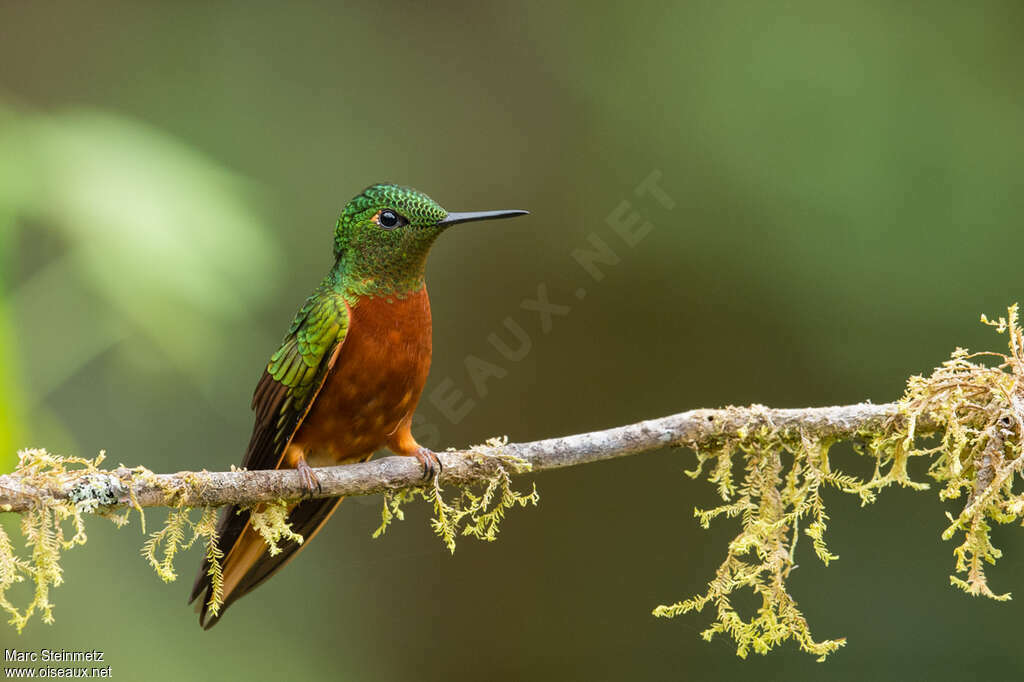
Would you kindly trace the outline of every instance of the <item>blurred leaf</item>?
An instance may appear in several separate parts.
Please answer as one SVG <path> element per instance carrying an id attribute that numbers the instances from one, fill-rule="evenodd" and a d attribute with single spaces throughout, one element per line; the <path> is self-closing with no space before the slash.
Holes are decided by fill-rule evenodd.
<path id="1" fill-rule="evenodd" d="M 0 296 L 0 473 L 12 470 L 16 461 L 16 451 L 19 446 L 18 439 L 21 428 L 21 410 L 19 406 L 20 393 L 17 389 L 14 376 L 15 370 L 13 348 L 13 337 L 10 331 L 10 321 L 4 299 Z M 0 284 L 5 284 L 3 280 L 9 260 L 9 245 L 10 231 L 0 212 Z"/>
<path id="2" fill-rule="evenodd" d="M 101 112 L 81 110 L 57 114 L 13 114 L 0 108 L 0 210 L 14 216 L 14 229 L 38 225 L 59 235 L 64 252 L 23 277 L 9 293 L 10 314 L 33 346 L 24 349 L 26 385 L 38 402 L 92 359 L 116 345 L 127 341 L 130 359 L 142 359 L 152 367 L 170 363 L 191 376 L 201 388 L 215 384 L 224 363 L 225 328 L 246 331 L 252 305 L 272 290 L 277 273 L 274 245 L 252 205 L 255 192 L 212 160 L 160 131 L 128 119 Z"/>
<path id="3" fill-rule="evenodd" d="M 152 325 L 152 304 L 190 307 L 201 313 L 236 318 L 246 313 L 238 297 L 249 298 L 266 292 L 271 281 L 263 275 L 275 269 L 271 242 L 256 228 L 261 223 L 248 206 L 243 185 L 225 171 L 185 145 L 138 123 L 92 111 L 38 119 L 28 127 L 41 177 L 30 209 L 60 225 L 74 242 L 80 264 L 87 269 L 106 295 L 125 305 L 132 315 Z"/>

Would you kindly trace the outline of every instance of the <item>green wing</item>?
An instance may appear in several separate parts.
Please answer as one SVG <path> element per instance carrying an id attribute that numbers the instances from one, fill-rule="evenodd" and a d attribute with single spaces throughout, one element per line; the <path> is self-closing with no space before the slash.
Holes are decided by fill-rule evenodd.
<path id="1" fill-rule="evenodd" d="M 254 429 L 243 463 L 250 470 L 277 468 L 289 442 L 300 425 L 342 346 L 349 326 L 350 314 L 344 299 L 333 291 L 321 288 L 307 300 L 295 318 L 282 344 L 272 357 L 255 391 L 252 406 L 256 414 Z M 226 554 L 237 541 L 251 514 L 231 505 L 221 518 L 218 528 L 218 544 Z M 208 559 L 203 563 L 193 587 L 190 602 L 211 588 Z M 206 622 L 208 605 L 205 596 L 201 607 L 201 622 Z M 338 502 L 330 500 L 330 510 Z M 214 618 L 205 627 L 212 625 Z"/>
<path id="2" fill-rule="evenodd" d="M 344 341 L 348 329 L 350 316 L 347 305 L 342 297 L 332 291 L 317 290 L 305 303 L 295 318 L 281 346 L 272 356 L 255 392 L 252 405 L 255 412 L 255 425 L 243 463 L 247 469 L 272 469 L 278 466 L 284 451 L 320 389 L 337 353 Z"/>

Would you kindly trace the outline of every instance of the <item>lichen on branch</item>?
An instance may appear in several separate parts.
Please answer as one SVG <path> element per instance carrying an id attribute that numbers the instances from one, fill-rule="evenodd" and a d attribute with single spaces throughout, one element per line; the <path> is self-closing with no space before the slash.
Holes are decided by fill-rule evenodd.
<path id="1" fill-rule="evenodd" d="M 767 424 L 753 431 L 744 431 L 709 448 L 693 443 L 699 465 L 687 474 L 693 478 L 704 477 L 714 485 L 724 504 L 710 509 L 695 509 L 695 515 L 705 529 L 718 517 L 740 518 L 741 531 L 729 544 L 726 556 L 704 594 L 670 605 L 659 606 L 652 612 L 659 617 L 672 617 L 714 605 L 717 620 L 701 634 L 708 641 L 716 634 L 726 634 L 736 640 L 738 656 L 745 658 L 751 650 L 763 655 L 779 644 L 790 639 L 821 660 L 845 644 L 845 639 L 814 640 L 807 622 L 785 584 L 796 563 L 795 553 L 802 528 L 819 560 L 826 565 L 840 558 L 828 548 L 824 538 L 829 518 L 822 495 L 827 487 L 858 497 L 863 505 L 874 501 L 877 491 L 893 483 L 919 489 L 923 487 L 906 476 L 906 460 L 910 453 L 897 446 L 886 451 L 881 438 L 875 437 L 874 451 L 880 453 L 874 475 L 867 481 L 833 468 L 829 455 L 834 441 L 803 430 L 779 429 Z M 732 603 L 733 593 L 744 588 L 752 590 L 761 600 L 756 616 L 744 621 Z M 734 480 L 733 472 L 738 459 L 742 467 L 742 480 Z"/>
<path id="2" fill-rule="evenodd" d="M 866 480 L 835 469 L 828 456 L 835 439 L 804 427 L 776 426 L 768 416 L 756 429 L 739 428 L 735 434 L 711 441 L 687 443 L 697 454 L 698 467 L 687 474 L 711 482 L 724 503 L 711 509 L 694 511 L 704 529 L 717 517 L 740 518 L 741 530 L 729 545 L 726 557 L 704 594 L 653 610 L 657 617 L 672 617 L 714 605 L 717 619 L 701 635 L 709 640 L 718 633 L 733 637 L 740 658 L 752 651 L 763 654 L 790 638 L 821 661 L 846 643 L 844 638 L 816 640 L 785 583 L 796 564 L 795 552 L 801 532 L 809 538 L 814 552 L 825 565 L 838 558 L 824 542 L 828 518 L 822 493 L 827 488 L 857 496 L 863 505 L 873 502 L 880 490 L 893 485 L 920 491 L 931 487 L 908 476 L 908 461 L 916 456 L 933 459 L 927 474 L 940 485 L 939 499 L 950 500 L 969 492 L 964 508 L 941 536 L 947 540 L 962 532 L 964 542 L 954 550 L 957 572 L 966 577 L 950 576 L 951 583 L 969 593 L 1004 601 L 1010 594 L 994 594 L 987 583 L 983 565 L 994 563 L 1002 554 L 990 541 L 991 522 L 1010 523 L 1024 516 L 1024 494 L 1014 494 L 1013 485 L 1024 465 L 1020 442 L 1024 429 L 1024 342 L 1016 304 L 995 322 L 982 321 L 1009 335 L 1009 353 L 970 353 L 960 348 L 928 377 L 912 376 L 894 414 L 878 429 L 863 429 L 857 436 L 859 453 L 875 458 L 874 474 Z M 733 593 L 746 587 L 761 599 L 756 615 L 744 621 L 732 604 Z M 939 443 L 928 447 L 921 444 L 917 426 L 926 421 L 928 437 L 939 433 Z M 742 481 L 732 478 L 737 459 L 742 460 Z M 979 363 L 979 359 L 995 359 L 995 364 Z"/>
<path id="3" fill-rule="evenodd" d="M 1020 328 L 1018 306 L 1009 307 L 1007 316 L 991 321 L 982 315 L 982 321 L 1008 337 L 1009 353 L 980 352 L 972 353 L 960 348 L 927 378 L 916 376 L 910 379 L 907 392 L 901 404 L 909 422 L 908 447 L 912 447 L 914 423 L 925 415 L 942 426 L 942 441 L 932 448 L 918 450 L 917 454 L 934 455 L 928 474 L 941 485 L 939 496 L 943 501 L 957 499 L 967 493 L 966 501 L 959 515 L 946 514 L 951 523 L 941 535 L 945 541 L 961 534 L 963 541 L 954 551 L 957 575 L 950 575 L 951 584 L 973 595 L 1004 601 L 1010 599 L 1010 593 L 996 594 L 989 588 L 984 564 L 992 564 L 1003 555 L 991 542 L 991 523 L 1008 524 L 1024 518 L 1024 494 L 1013 492 L 1015 482 L 1021 477 L 1024 460 L 1021 443 L 1024 432 L 1024 330 Z"/>
<path id="4" fill-rule="evenodd" d="M 419 464 L 408 458 L 388 457 L 365 463 L 318 469 L 319 497 L 383 493 L 382 521 L 375 538 L 403 514 L 403 504 L 419 496 L 433 508 L 432 529 L 452 551 L 459 535 L 494 541 L 506 510 L 537 503 L 536 488 L 527 494 L 512 489 L 511 476 L 658 450 L 666 446 L 688 446 L 696 452 L 698 466 L 688 474 L 713 484 L 723 504 L 694 512 L 703 527 L 723 518 L 738 520 L 741 529 L 727 549 L 725 558 L 704 594 L 654 609 L 655 616 L 670 617 L 714 606 L 715 619 L 702 636 L 728 635 L 735 640 L 739 656 L 766 652 L 789 640 L 822 660 L 846 643 L 842 638 L 817 640 L 787 585 L 802 537 L 825 566 L 838 558 L 826 542 L 828 489 L 858 497 L 862 505 L 872 503 L 883 489 L 894 486 L 920 491 L 930 486 L 909 476 L 912 458 L 926 459 L 941 502 L 966 497 L 960 513 L 950 516 L 943 538 L 960 537 L 951 584 L 971 594 L 1001 600 L 1010 598 L 989 588 L 984 568 L 1002 555 L 989 536 L 993 525 L 1024 518 L 1024 493 L 1013 492 L 1024 468 L 1024 335 L 1014 305 L 1003 318 L 982 321 L 1008 337 L 1008 353 L 973 353 L 960 349 L 928 376 L 912 376 L 900 402 L 797 409 L 743 408 L 701 409 L 594 432 L 524 443 L 494 440 L 470 450 L 442 452 L 443 474 L 424 487 Z M 60 551 L 85 542 L 83 513 L 97 513 L 123 526 L 132 507 L 171 506 L 166 524 L 149 536 L 143 555 L 164 579 L 173 579 L 176 553 L 204 536 L 214 584 L 214 609 L 219 603 L 221 553 L 215 541 L 216 506 L 234 504 L 249 509 L 272 551 L 282 541 L 301 541 L 287 523 L 286 507 L 309 494 L 295 471 L 184 472 L 157 475 L 144 468 L 99 470 L 100 459 L 61 458 L 41 450 L 27 450 L 14 473 L 0 476 L 0 510 L 20 513 L 29 558 L 20 557 L 0 527 L 0 602 L 19 631 L 35 612 L 52 621 L 49 590 L 60 583 Z M 873 474 L 862 478 L 842 470 L 829 459 L 834 444 L 852 440 L 859 455 L 873 459 Z M 755 614 L 745 619 L 732 604 L 738 590 L 750 590 L 761 602 Z M 34 596 L 24 609 L 13 607 L 8 590 L 27 579 L 35 584 Z M 199 522 L 190 520 L 190 507 L 203 509 Z"/>
<path id="5" fill-rule="evenodd" d="M 47 624 L 53 621 L 50 590 L 62 583 L 61 551 L 86 543 L 84 515 L 90 513 L 107 517 L 119 527 L 126 525 L 133 507 L 139 512 L 142 533 L 146 533 L 146 518 L 134 495 L 137 485 L 165 488 L 162 496 L 173 503 L 162 526 L 149 534 L 141 549 L 142 556 L 164 582 L 174 582 L 178 576 L 174 565 L 178 554 L 204 538 L 208 570 L 213 587 L 208 600 L 209 611 L 216 615 L 223 603 L 222 550 L 218 547 L 216 506 L 201 506 L 198 521 L 192 518 L 194 508 L 182 504 L 189 486 L 202 487 L 205 473 L 185 472 L 171 483 L 143 467 L 106 472 L 98 468 L 105 455 L 90 459 L 60 456 L 36 448 L 20 452 L 17 475 L 19 499 L 29 493 L 35 496 L 33 505 L 20 512 L 22 532 L 30 558 L 19 557 L 8 535 L 0 525 L 0 605 L 10 616 L 9 622 L 20 632 L 37 612 Z M 510 476 L 530 470 L 529 462 L 501 452 L 508 439 L 494 439 L 472 449 L 472 467 L 480 476 L 457 485 L 450 501 L 438 477 L 425 487 L 399 489 L 385 497 L 385 518 L 373 537 L 380 536 L 392 518 L 402 519 L 401 503 L 420 496 L 433 506 L 435 517 L 430 524 L 449 550 L 454 552 L 456 535 L 472 536 L 488 542 L 495 539 L 506 510 L 538 502 L 536 488 L 529 495 L 513 490 Z M 240 509 L 250 512 L 251 525 L 264 539 L 272 556 L 280 552 L 282 542 L 302 543 L 304 538 L 293 530 L 288 520 L 289 502 L 283 498 L 254 504 L 240 503 Z M 25 607 L 17 608 L 8 594 L 13 585 L 27 581 L 34 584 L 34 596 Z"/>
<path id="6" fill-rule="evenodd" d="M 510 475 L 525 473 L 531 470 L 531 464 L 524 459 L 504 453 L 503 449 L 508 443 L 507 437 L 489 439 L 486 444 L 473 446 L 469 451 L 492 472 L 487 477 L 469 484 L 458 486 L 456 495 L 450 502 L 446 498 L 438 476 L 427 486 L 401 489 L 383 494 L 382 523 L 373 533 L 374 538 L 382 537 L 393 520 L 404 520 L 403 504 L 419 497 L 432 506 L 434 513 L 431 526 L 450 552 L 454 553 L 458 535 L 467 536 L 490 542 L 497 538 L 501 522 L 507 511 L 516 507 L 536 506 L 540 499 L 534 483 L 530 493 L 523 493 L 513 489 Z"/>
<path id="7" fill-rule="evenodd" d="M 0 524 L 0 607 L 9 615 L 9 622 L 19 633 L 37 612 L 45 623 L 53 623 L 53 605 L 50 599 L 50 590 L 63 583 L 63 571 L 60 564 L 61 552 L 86 543 L 84 513 L 97 511 L 95 501 L 86 491 L 76 500 L 41 500 L 29 510 L 21 514 L 21 530 L 26 546 L 30 551 L 28 558 L 18 556 L 8 535 Z M 34 488 L 44 488 L 48 485 L 62 481 L 70 476 L 81 475 L 84 481 L 92 481 L 91 477 L 101 475 L 98 468 L 104 457 L 103 452 L 93 459 L 59 457 L 40 449 L 31 449 L 19 452 L 18 472 L 25 485 Z M 12 603 L 9 592 L 17 584 L 26 581 L 33 583 L 32 596 L 27 605 L 20 608 Z M 111 519 L 120 526 L 122 517 L 110 515 Z"/>

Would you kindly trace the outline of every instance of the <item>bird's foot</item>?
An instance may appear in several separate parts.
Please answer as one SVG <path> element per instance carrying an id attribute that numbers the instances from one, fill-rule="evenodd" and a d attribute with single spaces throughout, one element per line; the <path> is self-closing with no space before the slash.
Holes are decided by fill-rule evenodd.
<path id="1" fill-rule="evenodd" d="M 300 458 L 297 464 L 297 468 L 303 486 L 309 495 L 318 494 L 322 493 L 322 486 L 317 477 L 312 467 L 308 464 L 304 458 Z"/>
<path id="2" fill-rule="evenodd" d="M 421 447 L 412 454 L 423 465 L 424 469 L 423 481 L 428 481 L 438 476 L 441 472 L 443 468 L 441 463 L 436 453 L 425 447 Z"/>

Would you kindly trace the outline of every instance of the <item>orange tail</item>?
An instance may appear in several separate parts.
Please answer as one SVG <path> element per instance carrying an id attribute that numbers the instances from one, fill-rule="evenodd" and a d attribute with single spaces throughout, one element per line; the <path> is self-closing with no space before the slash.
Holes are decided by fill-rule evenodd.
<path id="1" fill-rule="evenodd" d="M 236 507 L 230 507 L 221 521 L 217 532 L 225 555 L 222 566 L 223 576 L 223 604 L 216 615 L 209 612 L 209 602 L 212 586 L 208 574 L 209 562 L 204 562 L 193 588 L 190 603 L 201 596 L 202 600 L 197 606 L 202 628 L 208 629 L 217 623 L 229 606 L 243 596 L 257 587 L 283 567 L 305 547 L 327 521 L 344 498 L 302 501 L 290 509 L 289 520 L 294 531 L 302 535 L 305 540 L 301 545 L 293 542 L 283 543 L 279 554 L 271 557 L 261 535 L 251 526 L 248 512 L 239 514 Z"/>

